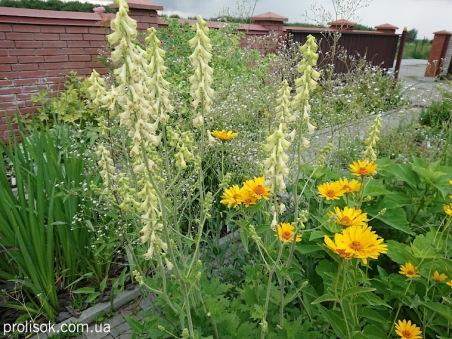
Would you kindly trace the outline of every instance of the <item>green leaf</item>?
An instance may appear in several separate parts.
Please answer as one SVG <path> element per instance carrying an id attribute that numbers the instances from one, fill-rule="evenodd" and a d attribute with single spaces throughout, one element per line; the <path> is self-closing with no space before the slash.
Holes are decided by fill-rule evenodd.
<path id="1" fill-rule="evenodd" d="M 349 288 L 346 290 L 344 292 L 342 296 L 344 298 L 359 294 L 364 293 L 375 291 L 375 288 L 371 288 L 358 286 L 354 286 L 354 287 Z"/>
<path id="2" fill-rule="evenodd" d="M 343 338 L 347 337 L 347 328 L 345 323 L 341 316 L 335 311 L 329 310 L 324 307 L 320 305 L 318 305 L 318 307 L 323 316 L 326 320 L 333 328 L 335 332 L 338 337 Z"/>
<path id="3" fill-rule="evenodd" d="M 376 180 L 372 180 L 374 181 L 370 181 L 366 186 L 365 184 L 364 192 L 364 196 L 376 196 L 394 194 L 394 193 L 386 189 L 381 181 Z"/>
<path id="4" fill-rule="evenodd" d="M 374 325 L 368 324 L 370 325 L 366 325 L 363 331 L 363 333 L 365 336 L 365 338 L 372 339 L 387 339 L 388 337 L 386 333 L 381 330 L 381 328 Z M 386 319 L 386 323 L 388 322 Z"/>
<path id="5" fill-rule="evenodd" d="M 436 258 L 437 256 L 434 252 L 431 247 L 431 242 L 427 241 L 426 237 L 425 236 L 421 234 L 416 237 L 413 242 L 411 248 L 413 254 L 419 258 L 426 258 L 424 259 L 431 258 Z"/>
<path id="6" fill-rule="evenodd" d="M 442 316 L 446 318 L 448 322 L 452 322 L 452 308 L 443 304 L 435 302 L 426 302 L 421 300 L 420 303 L 422 305 Z"/>
<path id="7" fill-rule="evenodd" d="M 384 214 L 378 215 L 382 210 L 373 206 L 365 210 L 367 213 L 373 217 L 375 217 L 391 228 L 393 228 L 408 234 L 412 234 L 412 232 L 407 224 L 408 224 L 405 211 L 401 208 L 387 209 Z"/>
<path id="8" fill-rule="evenodd" d="M 325 235 L 325 233 L 321 231 L 315 230 L 310 233 L 310 236 L 309 241 L 310 241 L 321 238 L 323 239 Z"/>
<path id="9" fill-rule="evenodd" d="M 420 185 L 421 181 L 419 176 L 411 167 L 411 165 L 403 164 L 394 164 L 389 166 L 385 169 L 388 173 L 392 175 L 398 180 L 405 182 L 414 186 Z"/>
<path id="10" fill-rule="evenodd" d="M 72 293 L 77 294 L 87 294 L 94 293 L 95 291 L 95 289 L 91 287 L 85 287 L 72 291 Z"/>
<path id="11" fill-rule="evenodd" d="M 422 177 L 425 181 L 426 182 L 431 185 L 435 182 L 442 176 L 446 175 L 446 173 L 438 171 L 433 171 L 430 167 L 428 168 L 423 168 L 418 166 L 412 165 L 412 169 Z"/>
<path id="12" fill-rule="evenodd" d="M 92 293 L 88 298 L 86 298 L 85 302 L 88 303 L 90 303 L 94 301 L 100 294 L 99 292 L 94 292 L 96 293 Z"/>
<path id="13" fill-rule="evenodd" d="M 337 299 L 334 295 L 328 294 L 324 294 L 310 303 L 314 305 L 327 301 L 337 301 Z"/>
<path id="14" fill-rule="evenodd" d="M 249 241 L 247 232 L 242 228 L 240 231 L 240 235 L 242 243 L 247 253 L 249 253 Z"/>
<path id="15" fill-rule="evenodd" d="M 296 249 L 299 253 L 303 254 L 307 254 L 321 250 L 323 250 L 324 249 L 320 246 L 318 245 L 306 245 L 302 243 L 304 242 L 300 242 L 296 244 Z"/>
<path id="16" fill-rule="evenodd" d="M 131 329 L 133 330 L 134 334 L 136 333 L 140 334 L 143 333 L 144 329 L 144 325 L 135 319 L 128 316 L 126 316 L 124 317 Z"/>
<path id="17" fill-rule="evenodd" d="M 412 255 L 410 247 L 406 245 L 393 240 L 388 240 L 390 241 L 387 241 L 388 246 L 388 250 L 387 254 L 389 258 L 394 261 L 398 264 L 400 265 L 404 265 L 409 262 L 414 265 L 418 262 L 417 261 L 413 255 Z"/>
<path id="18" fill-rule="evenodd" d="M 393 308 L 391 306 L 386 303 L 386 302 L 376 295 L 372 293 L 363 293 L 359 295 L 358 295 L 356 299 L 355 298 L 355 303 L 360 304 L 366 304 L 374 306 L 384 306 L 389 308 Z"/>

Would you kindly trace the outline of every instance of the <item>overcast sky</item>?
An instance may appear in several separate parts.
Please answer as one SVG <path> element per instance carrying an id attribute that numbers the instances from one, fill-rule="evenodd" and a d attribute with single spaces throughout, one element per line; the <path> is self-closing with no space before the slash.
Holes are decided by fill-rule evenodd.
<path id="1" fill-rule="evenodd" d="M 413 28 L 418 30 L 418 39 L 426 38 L 433 39 L 433 32 L 444 30 L 452 31 L 452 0 L 334 0 L 335 3 L 349 4 L 368 3 L 368 7 L 358 9 L 354 16 L 346 19 L 371 27 L 386 23 L 389 23 L 398 27 L 397 33 L 401 33 L 405 26 L 409 30 Z M 316 5 L 319 10 L 320 5 L 331 14 L 332 20 L 343 18 L 341 14 L 349 10 L 345 9 L 336 17 L 333 5 L 333 0 L 214 0 L 152 0 L 152 2 L 164 6 L 163 12 L 169 14 L 178 14 L 182 17 L 201 15 L 205 18 L 213 17 L 223 13 L 228 8 L 230 14 L 237 16 L 244 14 L 254 15 L 268 12 L 272 12 L 288 18 L 290 22 L 314 22 L 308 19 L 305 14 L 312 18 L 320 18 L 319 11 L 312 11 L 312 6 Z M 92 2 L 101 2 L 94 0 L 88 0 Z"/>

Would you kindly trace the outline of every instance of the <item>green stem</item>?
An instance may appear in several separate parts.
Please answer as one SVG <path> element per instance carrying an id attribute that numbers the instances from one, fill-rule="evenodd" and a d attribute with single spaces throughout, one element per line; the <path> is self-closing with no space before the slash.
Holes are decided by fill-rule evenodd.
<path id="1" fill-rule="evenodd" d="M 269 302 L 271 289 L 273 275 L 275 272 L 282 255 L 283 245 L 281 242 L 277 258 L 269 274 L 267 286 L 266 297 L 263 315 L 262 322 L 262 323 L 266 322 L 267 315 L 268 311 Z M 263 326 L 262 328 L 261 333 L 261 339 L 264 339 L 266 334 L 266 328 L 265 330 Z"/>

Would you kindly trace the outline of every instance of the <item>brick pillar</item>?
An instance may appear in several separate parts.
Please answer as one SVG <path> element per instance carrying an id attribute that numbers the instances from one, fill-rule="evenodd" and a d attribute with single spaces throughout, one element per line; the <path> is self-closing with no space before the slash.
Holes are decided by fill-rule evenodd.
<path id="1" fill-rule="evenodd" d="M 441 30 L 443 31 L 434 32 L 434 37 L 428 61 L 428 65 L 425 72 L 424 77 L 435 77 L 441 74 L 442 60 L 445 59 L 452 32 Z"/>
<path id="2" fill-rule="evenodd" d="M 157 10 L 163 10 L 163 6 L 156 4 L 146 0 L 130 0 L 127 1 L 129 8 L 129 16 L 137 21 L 137 28 L 139 32 L 144 32 L 151 27 L 158 28 L 159 18 Z M 117 8 L 119 7 L 113 4 L 109 6 L 112 8 Z"/>
<path id="3" fill-rule="evenodd" d="M 266 28 L 269 32 L 274 31 L 281 35 L 284 33 L 284 22 L 288 22 L 288 18 L 279 15 L 271 12 L 267 12 L 265 13 L 253 16 L 250 18 L 256 25 L 260 25 Z"/>
<path id="4" fill-rule="evenodd" d="M 328 23 L 329 27 L 331 30 L 346 31 L 353 31 L 353 29 L 356 24 L 356 23 L 343 19 L 338 19 L 340 20 L 333 21 Z"/>
<path id="5" fill-rule="evenodd" d="M 398 27 L 395 26 L 388 23 L 386 23 L 375 27 L 377 31 L 385 34 L 395 34 L 395 33 L 398 28 Z"/>

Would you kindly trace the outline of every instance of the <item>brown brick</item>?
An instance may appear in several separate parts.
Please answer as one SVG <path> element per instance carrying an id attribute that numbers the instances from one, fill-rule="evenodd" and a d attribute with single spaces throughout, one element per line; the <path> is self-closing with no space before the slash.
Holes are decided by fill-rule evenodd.
<path id="1" fill-rule="evenodd" d="M 0 32 L 0 38 L 1 40 L 5 40 L 6 38 L 5 39 L 6 36 L 4 32 Z"/>
<path id="2" fill-rule="evenodd" d="M 69 25 L 66 29 L 66 33 L 88 33 L 88 27 L 70 26 Z"/>
<path id="3" fill-rule="evenodd" d="M 62 63 L 40 63 L 39 65 L 39 69 L 42 70 L 57 70 L 57 69 L 61 70 L 63 65 Z"/>
<path id="4" fill-rule="evenodd" d="M 13 93 L 17 94 L 18 93 L 22 93 L 22 88 L 20 87 L 0 87 L 0 95 L 12 94 Z"/>
<path id="5" fill-rule="evenodd" d="M 7 72 L 0 72 L 0 79 L 4 79 L 5 78 L 10 79 L 14 79 L 19 78 L 20 74 L 19 72 L 9 72 L 5 71 Z"/>
<path id="6" fill-rule="evenodd" d="M 68 56 L 66 55 L 56 55 L 54 56 L 44 56 L 45 62 L 64 62 L 68 61 Z"/>
<path id="7" fill-rule="evenodd" d="M 11 64 L 0 64 L 0 72 L 11 71 Z"/>
<path id="8" fill-rule="evenodd" d="M 34 34 L 32 33 L 6 33 L 6 39 L 9 40 L 17 40 L 21 41 L 34 40 Z"/>
<path id="9" fill-rule="evenodd" d="M 0 57 L 0 64 L 11 63 L 15 63 L 19 62 L 17 60 L 17 56 L 11 56 L 7 57 Z"/>
<path id="10" fill-rule="evenodd" d="M 0 48 L 14 48 L 15 46 L 15 45 L 14 41 L 0 41 Z"/>
<path id="11" fill-rule="evenodd" d="M 41 26 L 41 32 L 44 33 L 65 33 L 66 31 L 66 27 L 64 26 L 43 26 L 45 25 Z"/>
<path id="12" fill-rule="evenodd" d="M 88 34 L 84 34 L 84 40 L 91 41 L 104 41 L 105 37 L 105 35 Z"/>
<path id="13" fill-rule="evenodd" d="M 44 57 L 42 56 L 20 56 L 18 57 L 19 61 L 17 62 L 22 63 L 37 63 L 44 62 Z"/>
<path id="14" fill-rule="evenodd" d="M 11 31 L 12 31 L 12 28 L 10 24 L 6 24 L 2 23 L 0 25 L 0 31 L 6 32 Z"/>
<path id="15" fill-rule="evenodd" d="M 99 53 L 98 49 L 96 48 L 85 48 L 84 50 L 85 54 L 94 54 L 98 55 Z"/>
<path id="16" fill-rule="evenodd" d="M 86 62 L 67 62 L 62 65 L 64 69 L 72 69 L 85 68 L 86 66 Z"/>
<path id="17" fill-rule="evenodd" d="M 91 61 L 91 56 L 87 55 L 69 55 L 69 61 Z"/>
<path id="18" fill-rule="evenodd" d="M 16 41 L 15 43 L 15 47 L 18 48 L 23 48 L 27 49 L 34 48 L 39 48 L 43 47 L 43 42 L 39 41 Z"/>
<path id="19" fill-rule="evenodd" d="M 62 54 L 83 54 L 85 53 L 85 49 L 83 48 L 63 48 L 61 51 Z"/>
<path id="20" fill-rule="evenodd" d="M 46 85 L 37 85 L 33 86 L 24 86 L 24 94 L 25 92 L 28 96 L 28 97 L 24 99 L 29 99 L 30 95 L 34 93 L 37 94 L 38 94 L 40 90 L 42 90 L 46 88 Z M 21 96 L 20 98 L 22 98 Z"/>
<path id="21" fill-rule="evenodd" d="M 47 76 L 45 71 L 22 71 L 21 74 L 22 78 L 39 78 Z"/>
<path id="22" fill-rule="evenodd" d="M 40 32 L 40 26 L 34 25 L 17 24 L 13 24 L 12 26 L 12 30 L 15 32 Z"/>
<path id="23" fill-rule="evenodd" d="M 13 83 L 15 83 L 11 80 L 5 80 L 2 78 L 0 78 L 0 87 L 13 86 Z"/>
<path id="24" fill-rule="evenodd" d="M 4 95 L 0 95 L 0 102 L 12 102 L 16 100 L 15 95 L 13 94 L 6 94 Z"/>
<path id="25" fill-rule="evenodd" d="M 42 44 L 43 44 L 42 47 L 47 48 L 62 48 L 67 47 L 67 42 L 65 41 L 43 41 Z"/>
<path id="26" fill-rule="evenodd" d="M 12 70 L 15 71 L 29 71 L 38 70 L 38 65 L 37 63 L 33 63 L 31 64 L 20 64 L 12 65 Z"/>
<path id="27" fill-rule="evenodd" d="M 57 70 L 48 70 L 47 72 L 47 76 L 50 77 L 56 77 L 61 75 L 65 76 L 67 75 L 69 71 L 66 69 L 59 69 Z"/>
<path id="28" fill-rule="evenodd" d="M 11 56 L 16 55 L 24 55 L 28 56 L 32 55 L 36 55 L 36 50 L 34 49 L 11 49 L 9 52 L 9 53 Z"/>
<path id="29" fill-rule="evenodd" d="M 96 27 L 89 27 L 89 33 L 94 34 L 101 34 L 105 35 L 106 33 L 104 28 Z M 108 30 L 107 33 L 108 35 Z"/>
<path id="30" fill-rule="evenodd" d="M 54 34 L 48 33 L 46 34 L 42 33 L 38 33 L 40 34 L 35 34 L 35 40 L 45 40 L 56 41 L 60 39 L 59 34 Z"/>
<path id="31" fill-rule="evenodd" d="M 77 69 L 77 74 L 81 76 L 87 76 L 91 75 L 92 71 L 92 69 L 84 68 L 82 69 Z"/>
<path id="32" fill-rule="evenodd" d="M 36 50 L 38 56 L 39 55 L 60 55 L 62 53 L 61 50 L 62 49 L 52 48 L 49 48 L 45 49 L 40 49 Z"/>
<path id="33" fill-rule="evenodd" d="M 107 46 L 107 43 L 104 41 L 91 41 L 89 42 L 90 46 L 88 47 L 97 48 L 101 48 Z"/>
<path id="34" fill-rule="evenodd" d="M 69 41 L 72 40 L 83 40 L 83 34 L 61 34 L 60 37 L 61 40 Z"/>
<path id="35" fill-rule="evenodd" d="M 9 56 L 9 50 L 5 49 L 0 49 L 0 56 Z"/>
<path id="36" fill-rule="evenodd" d="M 39 83 L 39 79 L 37 78 L 30 78 L 26 79 L 16 79 L 15 82 L 16 86 L 19 86 L 32 85 L 36 83 Z"/>
<path id="37" fill-rule="evenodd" d="M 67 47 L 71 48 L 74 47 L 90 47 L 90 42 L 88 41 L 68 41 L 67 43 Z"/>

